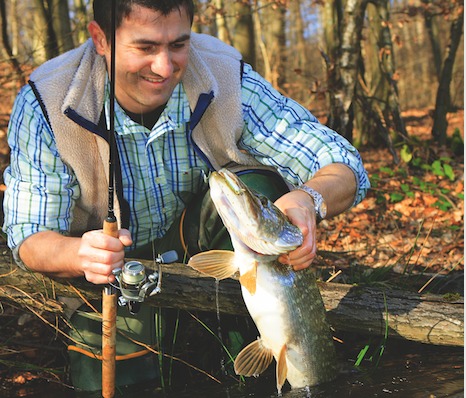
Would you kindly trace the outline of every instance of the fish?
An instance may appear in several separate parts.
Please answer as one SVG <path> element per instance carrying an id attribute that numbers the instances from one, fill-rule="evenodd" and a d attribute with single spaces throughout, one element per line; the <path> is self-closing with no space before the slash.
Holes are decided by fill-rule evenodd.
<path id="1" fill-rule="evenodd" d="M 220 280 L 230 277 L 239 272 L 239 280 L 244 301 L 251 317 L 255 323 L 260 336 L 240 351 L 234 362 L 234 370 L 238 375 L 257 377 L 267 369 L 275 358 L 276 366 L 276 384 L 279 395 L 287 380 L 292 389 L 309 387 L 333 380 L 337 375 L 336 352 L 330 327 L 327 322 L 323 301 L 313 272 L 310 267 L 295 272 L 292 267 L 279 262 L 278 257 L 299 247 L 303 241 L 302 232 L 266 197 L 250 189 L 230 170 L 223 168 L 210 174 L 209 181 L 211 198 L 231 238 L 234 251 L 212 250 L 199 253 L 189 258 L 188 265 L 202 273 Z"/>

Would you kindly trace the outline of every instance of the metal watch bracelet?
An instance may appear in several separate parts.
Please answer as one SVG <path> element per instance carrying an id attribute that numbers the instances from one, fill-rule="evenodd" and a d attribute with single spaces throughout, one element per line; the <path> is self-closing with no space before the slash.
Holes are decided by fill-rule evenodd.
<path id="1" fill-rule="evenodd" d="M 313 198 L 316 215 L 319 221 L 324 220 L 327 214 L 327 206 L 321 194 L 317 191 L 303 184 L 295 188 L 295 190 L 300 190 L 305 192 Z"/>

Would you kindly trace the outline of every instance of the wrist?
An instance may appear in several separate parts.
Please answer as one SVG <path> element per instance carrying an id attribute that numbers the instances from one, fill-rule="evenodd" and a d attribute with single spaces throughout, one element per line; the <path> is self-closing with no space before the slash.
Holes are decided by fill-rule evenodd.
<path id="1" fill-rule="evenodd" d="M 299 190 L 304 192 L 308 194 L 311 198 L 313 202 L 313 206 L 318 222 L 326 218 L 327 212 L 327 206 L 323 197 L 319 192 L 312 188 L 308 186 L 303 184 L 295 188 L 295 190 Z"/>

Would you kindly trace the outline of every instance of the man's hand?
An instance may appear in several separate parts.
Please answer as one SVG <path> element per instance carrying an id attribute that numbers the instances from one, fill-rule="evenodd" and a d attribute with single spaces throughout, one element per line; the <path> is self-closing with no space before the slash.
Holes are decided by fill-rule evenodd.
<path id="1" fill-rule="evenodd" d="M 118 232 L 118 239 L 103 233 L 103 229 L 86 232 L 82 237 L 69 237 L 53 231 L 44 231 L 33 234 L 24 240 L 19 249 L 20 258 L 31 271 L 42 273 L 51 277 L 69 278 L 76 277 L 84 277 L 90 282 L 97 284 L 103 284 L 114 281 L 113 269 L 124 266 L 124 247 L 133 244 L 129 231 L 121 228 Z"/>
<path id="2" fill-rule="evenodd" d="M 311 264 L 316 255 L 317 250 L 316 237 L 316 229 L 317 227 L 314 201 L 310 195 L 300 190 L 293 190 L 279 198 L 275 203 L 284 213 L 290 220 L 294 224 L 302 231 L 304 238 L 303 244 L 293 251 L 285 255 L 279 256 L 279 261 L 292 266 L 294 270 L 298 270 L 306 268 Z M 327 219 L 339 214 L 350 208 L 354 201 L 357 186 L 355 174 L 348 166 L 340 163 L 336 163 L 322 167 L 306 184 L 320 193 L 323 197 L 327 206 Z"/>
<path id="3" fill-rule="evenodd" d="M 81 261 L 83 274 L 88 281 L 95 284 L 102 284 L 115 281 L 112 271 L 117 268 L 122 268 L 124 264 L 124 247 L 133 244 L 128 230 L 123 229 L 119 231 L 119 237 L 115 238 L 105 234 L 100 230 L 90 231 L 83 234 L 78 252 L 78 256 Z"/>
<path id="4" fill-rule="evenodd" d="M 316 216 L 312 198 L 305 192 L 295 190 L 284 195 L 275 202 L 275 205 L 280 208 L 293 224 L 297 226 L 301 231 L 303 235 L 303 244 L 292 252 L 280 256 L 278 260 L 284 264 L 292 266 L 295 271 L 307 268 L 312 262 L 316 255 L 317 248 L 316 241 Z"/>

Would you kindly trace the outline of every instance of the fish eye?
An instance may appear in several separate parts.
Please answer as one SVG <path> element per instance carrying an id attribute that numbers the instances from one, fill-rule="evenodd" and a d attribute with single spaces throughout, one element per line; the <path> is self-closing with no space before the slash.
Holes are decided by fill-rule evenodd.
<path id="1" fill-rule="evenodd" d="M 268 205 L 269 201 L 267 197 L 263 196 L 260 196 L 259 198 L 262 205 L 264 206 Z"/>

